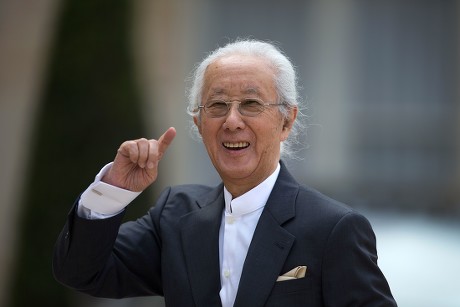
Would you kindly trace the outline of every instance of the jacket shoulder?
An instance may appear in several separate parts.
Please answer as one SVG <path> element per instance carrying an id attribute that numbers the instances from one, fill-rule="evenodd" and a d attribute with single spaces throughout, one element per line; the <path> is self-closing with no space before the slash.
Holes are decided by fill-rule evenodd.
<path id="1" fill-rule="evenodd" d="M 300 185 L 299 188 L 299 192 L 297 202 L 303 203 L 307 203 L 313 207 L 316 208 L 316 207 L 340 214 L 346 214 L 354 210 L 353 208 L 346 204 L 338 200 L 326 195 L 315 189 L 311 187 Z"/>
<path id="2" fill-rule="evenodd" d="M 171 186 L 163 190 L 157 200 L 156 205 L 150 209 L 157 212 L 160 211 L 171 211 L 178 215 L 185 214 L 204 206 L 216 200 L 217 198 L 222 197 L 222 192 L 223 188 L 222 184 L 215 186 L 210 186 L 195 184 L 186 184 L 184 185 Z"/>
<path id="3" fill-rule="evenodd" d="M 298 196 L 296 200 L 296 215 L 298 216 L 307 218 L 313 224 L 319 223 L 323 227 L 327 226 L 332 227 L 345 217 L 348 216 L 357 218 L 367 220 L 363 215 L 353 208 L 348 205 L 343 203 L 320 192 L 313 188 L 304 186 L 300 186 Z"/>
<path id="4" fill-rule="evenodd" d="M 168 188 L 168 197 L 169 201 L 173 201 L 188 202 L 192 201 L 201 204 L 205 204 L 213 201 L 218 197 L 222 196 L 223 186 L 222 184 L 215 186 L 211 186 L 196 184 L 186 184 L 182 185 L 179 185 Z"/>

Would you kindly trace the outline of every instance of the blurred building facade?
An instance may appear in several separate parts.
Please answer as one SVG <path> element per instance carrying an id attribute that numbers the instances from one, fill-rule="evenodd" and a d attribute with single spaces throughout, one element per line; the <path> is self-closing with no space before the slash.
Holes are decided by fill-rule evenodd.
<path id="1" fill-rule="evenodd" d="M 388 208 L 407 211 L 421 211 L 460 216 L 460 21 L 460 5 L 455 0 L 437 1 L 250 1 L 194 0 L 133 1 L 134 19 L 133 46 L 140 90 L 143 97 L 149 137 L 156 137 L 170 125 L 178 129 L 177 139 L 162 164 L 161 186 L 192 182 L 215 184 L 218 179 L 199 141 L 193 140 L 189 134 L 190 123 L 185 111 L 187 78 L 195 63 L 202 59 L 207 52 L 238 37 L 249 37 L 277 42 L 297 67 L 309 125 L 303 137 L 304 148 L 299 150 L 299 160 L 288 161 L 297 178 L 354 206 Z M 20 214 L 17 196 L 20 192 L 28 146 L 40 93 L 40 82 L 45 70 L 47 44 L 53 33 L 52 21 L 60 1 L 42 1 L 35 4 L 39 9 L 31 10 L 26 1 L 2 1 L 0 13 L 12 15 L 0 19 L 0 64 L 10 70 L 3 70 L 0 81 L 0 119 L 2 143 L 0 210 L 1 240 L 14 247 L 15 222 Z M 3 249 L 0 258 L 0 306 L 10 273 L 8 269 L 15 249 Z M 34 33 L 31 28 L 45 32 L 35 34 L 40 38 L 37 42 L 24 33 L 11 31 L 18 23 L 31 27 L 26 33 Z M 145 300 L 128 300 L 116 304 L 123 306 L 152 306 Z M 115 306 L 113 301 L 89 301 L 82 297 L 85 306 Z M 27 64 L 30 71 L 22 70 L 22 78 L 11 83 L 11 72 L 19 72 L 20 63 Z M 6 47 L 21 42 L 36 42 L 34 46 L 19 46 L 20 50 L 12 51 Z M 35 18 L 17 18 L 30 13 Z M 13 11 L 4 9 L 8 4 L 15 7 Z"/>
<path id="2" fill-rule="evenodd" d="M 319 166 L 317 170 L 318 178 L 324 177 L 324 186 L 329 186 L 335 182 L 336 188 L 347 199 L 369 205 L 444 213 L 460 213 L 459 198 L 459 134 L 458 125 L 460 113 L 459 92 L 459 1 L 434 2 L 430 1 L 345 1 L 339 11 L 337 4 L 325 4 L 324 29 L 331 27 L 332 36 L 327 30 L 320 35 L 331 41 L 330 49 L 335 50 L 324 57 L 319 57 L 320 92 L 317 103 L 322 116 L 327 120 L 323 127 L 325 131 L 319 142 L 328 144 L 318 147 Z M 330 167 L 332 172 L 322 172 Z M 320 50 L 327 47 L 319 45 Z"/>
<path id="3" fill-rule="evenodd" d="M 30 157 L 32 131 L 36 122 L 35 118 L 39 107 L 39 101 L 44 83 L 43 78 L 46 73 L 50 43 L 53 35 L 54 23 L 57 12 L 58 0 L 44 0 L 42 1 L 0 1 L 0 148 L 0 243 L 2 247 L 0 251 L 0 306 L 6 306 L 13 274 L 13 267 L 20 230 L 18 226 L 19 217 L 22 213 L 20 205 L 24 198 L 24 184 Z"/>

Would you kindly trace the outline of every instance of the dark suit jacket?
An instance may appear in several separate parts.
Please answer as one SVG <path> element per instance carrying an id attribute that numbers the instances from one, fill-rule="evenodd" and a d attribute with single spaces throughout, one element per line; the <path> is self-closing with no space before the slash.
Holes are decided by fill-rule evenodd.
<path id="1" fill-rule="evenodd" d="M 86 220 L 78 217 L 73 208 L 55 247 L 53 266 L 55 277 L 64 284 L 91 295 L 112 298 L 154 295 L 164 295 L 167 306 L 196 306 L 205 307 L 220 306 L 219 231 L 224 206 L 223 185 L 215 187 L 196 185 L 187 185 L 168 188 L 160 196 L 155 207 L 149 210 L 148 214 L 136 221 L 128 222 L 120 226 L 122 214 L 105 220 Z M 258 223 L 246 258 L 234 306 L 248 307 L 265 306 L 396 306 L 385 278 L 378 267 L 375 237 L 369 222 L 360 214 L 312 189 L 300 186 L 282 164 L 279 176 Z M 276 282 L 277 277 L 299 265 L 307 265 L 306 278 Z"/>

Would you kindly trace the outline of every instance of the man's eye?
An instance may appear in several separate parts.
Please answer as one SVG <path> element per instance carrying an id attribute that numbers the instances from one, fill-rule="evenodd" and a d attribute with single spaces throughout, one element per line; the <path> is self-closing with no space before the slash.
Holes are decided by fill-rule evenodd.
<path id="1" fill-rule="evenodd" d="M 259 110 L 264 107 L 263 106 L 260 102 L 256 100 L 252 100 L 248 99 L 249 100 L 246 100 L 241 103 L 241 107 L 242 107 L 247 110 Z"/>
<path id="2" fill-rule="evenodd" d="M 212 102 L 207 105 L 207 108 L 212 109 L 227 109 L 227 104 L 225 102 L 221 101 L 215 101 L 217 102 Z"/>

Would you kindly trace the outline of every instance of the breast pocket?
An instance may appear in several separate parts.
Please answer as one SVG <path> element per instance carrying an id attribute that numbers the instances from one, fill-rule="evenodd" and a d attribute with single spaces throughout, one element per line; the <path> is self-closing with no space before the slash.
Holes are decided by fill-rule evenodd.
<path id="1" fill-rule="evenodd" d="M 272 290 L 271 295 L 271 296 L 278 295 L 293 293 L 298 292 L 305 291 L 311 288 L 312 284 L 311 278 L 307 277 L 296 279 L 276 282 L 275 285 Z"/>
<path id="2" fill-rule="evenodd" d="M 283 281 L 276 282 L 268 299 L 265 305 L 266 307 L 275 306 L 287 306 L 291 307 L 298 306 L 316 306 L 315 303 L 317 301 L 318 297 L 317 293 L 313 290 L 312 285 L 312 280 L 308 276 L 303 278 L 291 280 Z"/>

